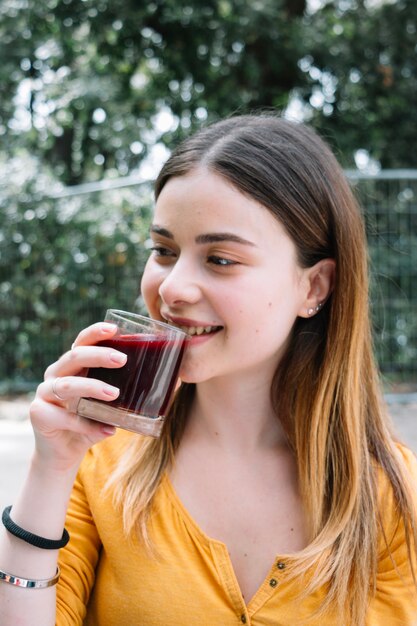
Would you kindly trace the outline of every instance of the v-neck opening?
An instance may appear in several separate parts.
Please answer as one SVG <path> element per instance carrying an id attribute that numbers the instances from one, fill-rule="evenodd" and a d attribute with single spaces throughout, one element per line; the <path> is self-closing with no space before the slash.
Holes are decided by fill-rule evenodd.
<path id="1" fill-rule="evenodd" d="M 294 560 L 294 555 L 289 554 L 283 555 L 276 555 L 272 560 L 272 564 L 263 580 L 251 598 L 247 602 L 244 598 L 225 542 L 214 538 L 206 534 L 190 513 L 179 496 L 168 474 L 164 473 L 163 482 L 166 492 L 174 508 L 184 521 L 187 527 L 200 542 L 210 548 L 212 556 L 223 582 L 232 598 L 236 603 L 236 591 L 238 591 L 239 599 L 247 611 L 252 615 L 275 593 L 275 586 L 285 578 L 286 563 L 290 560 Z M 230 585 L 231 579 L 234 584 Z"/>

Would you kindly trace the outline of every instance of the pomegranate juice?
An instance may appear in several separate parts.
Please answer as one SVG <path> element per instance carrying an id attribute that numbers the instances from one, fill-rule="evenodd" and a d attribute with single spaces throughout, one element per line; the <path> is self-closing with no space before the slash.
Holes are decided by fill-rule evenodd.
<path id="1" fill-rule="evenodd" d="M 116 400 L 104 403 L 134 413 L 155 418 L 166 414 L 177 379 L 180 365 L 185 348 L 186 340 L 179 342 L 168 337 L 156 335 L 137 334 L 139 335 L 121 335 L 108 340 L 98 342 L 97 345 L 115 349 L 127 355 L 127 362 L 123 367 L 115 369 L 101 368 L 89 368 L 88 377 L 101 380 L 120 389 L 120 396 Z"/>

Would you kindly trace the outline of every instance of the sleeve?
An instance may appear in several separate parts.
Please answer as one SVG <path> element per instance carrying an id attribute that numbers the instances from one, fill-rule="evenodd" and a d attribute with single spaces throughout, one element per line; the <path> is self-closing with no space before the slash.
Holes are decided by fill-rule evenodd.
<path id="1" fill-rule="evenodd" d="M 91 455 L 87 454 L 78 474 L 72 493 L 67 514 L 66 527 L 70 535 L 70 541 L 65 548 L 60 551 L 59 560 L 61 575 L 57 588 L 57 603 L 56 626 L 81 626 L 86 616 L 86 609 L 95 578 L 95 570 L 99 557 L 101 542 L 92 515 L 83 482 L 83 476 L 86 472 L 91 471 Z"/>
<path id="2" fill-rule="evenodd" d="M 371 603 L 365 626 L 417 626 L 417 589 L 413 580 L 412 569 L 408 556 L 404 525 L 398 518 L 396 505 L 392 488 L 384 476 L 380 499 L 383 525 L 391 555 L 385 546 L 381 551 L 378 565 L 376 587 L 376 594 Z M 417 459 L 411 451 L 403 446 L 399 446 L 400 455 L 410 479 L 410 483 L 413 495 L 414 509 L 417 516 Z M 415 574 L 417 575 L 417 567 L 416 546 L 412 544 L 412 560 Z"/>

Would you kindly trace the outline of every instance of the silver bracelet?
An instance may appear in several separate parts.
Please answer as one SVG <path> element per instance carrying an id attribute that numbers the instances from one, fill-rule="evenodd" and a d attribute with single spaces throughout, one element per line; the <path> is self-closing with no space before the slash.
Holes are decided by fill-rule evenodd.
<path id="1" fill-rule="evenodd" d="M 49 579 L 35 580 L 23 578 L 0 570 L 0 581 L 3 581 L 12 585 L 24 588 L 41 589 L 47 588 L 53 586 L 58 582 L 60 575 L 60 570 L 58 566 L 55 575 Z"/>

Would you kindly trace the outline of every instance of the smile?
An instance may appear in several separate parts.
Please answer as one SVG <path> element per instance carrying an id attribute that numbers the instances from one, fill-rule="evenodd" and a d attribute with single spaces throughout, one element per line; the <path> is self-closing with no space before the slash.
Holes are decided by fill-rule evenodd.
<path id="1" fill-rule="evenodd" d="M 219 326 L 208 326 L 204 327 L 200 326 L 196 327 L 192 326 L 191 327 L 185 326 L 178 326 L 182 331 L 186 333 L 190 336 L 209 334 L 217 331 L 221 329 L 223 327 Z"/>
<path id="2" fill-rule="evenodd" d="M 210 334 L 214 333 L 220 330 L 222 330 L 223 326 L 217 325 L 209 325 L 205 326 L 199 325 L 190 325 L 182 324 L 164 316 L 162 316 L 165 321 L 171 325 L 176 327 L 190 336 L 198 336 Z"/>

